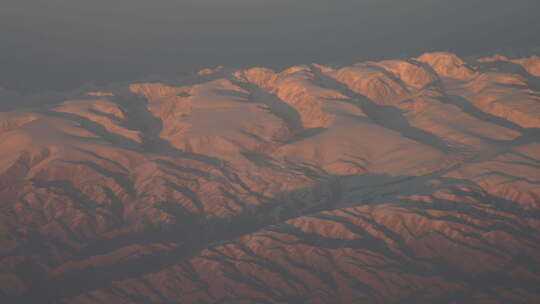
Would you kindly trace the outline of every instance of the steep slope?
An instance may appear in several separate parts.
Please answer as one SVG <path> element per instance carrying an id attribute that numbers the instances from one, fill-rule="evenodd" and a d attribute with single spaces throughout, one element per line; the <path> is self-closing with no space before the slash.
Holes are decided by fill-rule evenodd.
<path id="1" fill-rule="evenodd" d="M 317 65 L 292 67 L 280 72 L 264 68 L 237 70 L 220 67 L 166 83 L 137 83 L 73 94 L 68 98 L 19 109 L 11 107 L 0 113 L 0 301 L 11 303 L 540 303 L 540 103 L 538 57 L 511 60 L 502 56 L 468 62 L 450 53 L 429 53 L 416 58 L 361 63 L 339 69 Z"/>

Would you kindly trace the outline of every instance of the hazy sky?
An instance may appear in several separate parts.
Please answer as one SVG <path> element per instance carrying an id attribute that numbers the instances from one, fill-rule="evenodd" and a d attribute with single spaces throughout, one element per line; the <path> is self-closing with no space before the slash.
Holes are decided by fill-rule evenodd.
<path id="1" fill-rule="evenodd" d="M 29 91 L 56 90 L 76 87 L 87 82 L 105 82 L 136 79 L 151 74 L 168 73 L 221 64 L 229 66 L 262 65 L 276 67 L 305 63 L 349 63 L 364 60 L 419 54 L 431 50 L 447 50 L 466 55 L 502 48 L 525 48 L 540 45 L 540 1 L 535 0 L 93 0 L 0 0 L 0 87 Z"/>

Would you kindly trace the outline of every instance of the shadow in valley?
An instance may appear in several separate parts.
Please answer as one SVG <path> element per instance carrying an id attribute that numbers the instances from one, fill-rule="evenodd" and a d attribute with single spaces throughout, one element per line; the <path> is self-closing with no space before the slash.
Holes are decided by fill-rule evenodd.
<path id="1" fill-rule="evenodd" d="M 401 110 L 393 106 L 387 105 L 381 105 L 371 100 L 367 97 L 353 91 L 344 84 L 328 76 L 315 67 L 311 67 L 317 77 L 316 81 L 320 82 L 320 84 L 326 87 L 337 90 L 349 98 L 341 100 L 351 104 L 359 108 L 375 123 L 383 127 L 397 132 L 403 136 L 425 145 L 429 146 L 443 152 L 446 152 L 454 150 L 444 140 L 436 135 L 411 125 L 403 114 Z"/>

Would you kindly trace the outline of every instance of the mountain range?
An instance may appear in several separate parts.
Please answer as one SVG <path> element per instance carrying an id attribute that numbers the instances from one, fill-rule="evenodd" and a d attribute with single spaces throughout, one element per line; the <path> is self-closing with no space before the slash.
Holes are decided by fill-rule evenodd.
<path id="1" fill-rule="evenodd" d="M 59 303 L 80 304 L 115 303 L 391 303 L 540 303 L 540 56 L 512 59 L 500 55 L 467 61 L 453 54 L 439 52 L 412 58 L 360 63 L 339 68 L 315 64 L 290 67 L 282 71 L 259 67 L 244 69 L 221 67 L 202 70 L 198 74 L 159 82 L 137 82 L 30 99 L 0 90 L 0 299 L 4 303 Z"/>

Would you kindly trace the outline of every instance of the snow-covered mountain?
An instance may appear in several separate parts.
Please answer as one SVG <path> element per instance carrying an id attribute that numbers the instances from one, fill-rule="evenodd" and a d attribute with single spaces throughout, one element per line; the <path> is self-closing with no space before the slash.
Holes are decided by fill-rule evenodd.
<path id="1" fill-rule="evenodd" d="M 428 53 L 416 58 L 361 63 L 341 68 L 317 65 L 295 66 L 280 72 L 265 68 L 237 69 L 220 68 L 204 70 L 193 76 L 161 83 L 153 82 L 113 86 L 100 91 L 72 93 L 70 97 L 14 103 L 12 93 L 0 93 L 0 296 L 7 303 L 540 303 L 540 57 L 516 59 L 498 56 L 467 61 L 448 53 Z"/>

